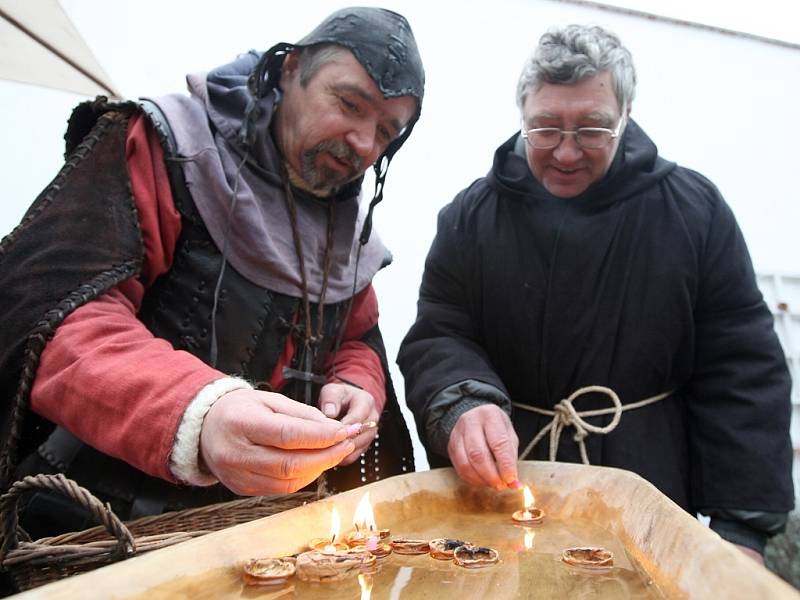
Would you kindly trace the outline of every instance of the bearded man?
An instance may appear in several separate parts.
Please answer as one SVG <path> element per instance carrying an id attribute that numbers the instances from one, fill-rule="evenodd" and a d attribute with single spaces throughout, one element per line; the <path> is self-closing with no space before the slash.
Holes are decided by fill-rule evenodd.
<path id="1" fill-rule="evenodd" d="M 123 520 L 246 495 L 294 492 L 328 471 L 328 489 L 336 491 L 414 468 L 410 442 L 389 378 L 372 278 L 391 256 L 371 230 L 373 207 L 381 200 L 387 165 L 420 117 L 425 75 L 414 37 L 404 16 L 380 8 L 350 8 L 335 12 L 296 44 L 279 43 L 265 53 L 251 52 L 206 74 L 188 75 L 189 94 L 112 105 L 102 98 L 77 108 L 68 124 L 66 166 L 2 243 L 0 365 L 9 451 L 4 460 L 4 484 L 26 473 L 63 472 L 106 500 Z M 33 536 L 83 528 L 87 522 L 58 499 L 40 493 L 28 505 L 24 524 Z M 359 211 L 363 173 L 375 164 L 377 189 L 367 211 Z"/>

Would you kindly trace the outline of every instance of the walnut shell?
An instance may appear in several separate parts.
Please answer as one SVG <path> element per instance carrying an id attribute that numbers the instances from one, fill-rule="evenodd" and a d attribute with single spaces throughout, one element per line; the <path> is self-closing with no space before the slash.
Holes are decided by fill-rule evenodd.
<path id="1" fill-rule="evenodd" d="M 287 582 L 289 578 L 295 574 L 296 570 L 295 558 L 258 558 L 248 560 L 243 566 L 243 576 L 244 580 L 247 585 L 281 585 Z"/>
<path id="2" fill-rule="evenodd" d="M 605 569 L 613 567 L 613 553 L 604 548 L 598 547 L 576 547 L 565 549 L 562 553 L 562 561 L 568 564 L 586 568 Z"/>

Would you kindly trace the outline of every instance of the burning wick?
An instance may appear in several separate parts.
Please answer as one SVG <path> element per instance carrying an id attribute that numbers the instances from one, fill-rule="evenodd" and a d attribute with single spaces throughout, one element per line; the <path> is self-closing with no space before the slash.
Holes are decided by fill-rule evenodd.
<path id="1" fill-rule="evenodd" d="M 527 523 L 538 523 L 542 521 L 544 517 L 544 510 L 534 507 L 535 499 L 528 485 L 523 488 L 524 503 L 525 509 L 521 511 L 517 511 L 513 513 L 512 517 L 515 521 Z"/>
<path id="2" fill-rule="evenodd" d="M 331 523 L 331 539 L 330 544 L 326 545 L 321 551 L 325 554 L 334 554 L 337 552 L 337 548 L 335 544 L 337 535 L 338 535 L 340 527 L 340 518 L 336 507 L 332 508 Z"/>
<path id="3" fill-rule="evenodd" d="M 361 600 L 371 600 L 371 592 L 373 585 L 373 579 L 371 575 L 367 574 L 359 574 L 358 579 L 361 592 Z"/>
<path id="4" fill-rule="evenodd" d="M 351 548 L 360 547 L 379 558 L 387 557 L 393 551 L 388 543 L 381 543 L 382 537 L 391 535 L 389 530 L 378 530 L 376 523 L 368 492 L 366 492 L 358 504 L 353 519 L 354 530 L 345 536 L 345 540 Z"/>

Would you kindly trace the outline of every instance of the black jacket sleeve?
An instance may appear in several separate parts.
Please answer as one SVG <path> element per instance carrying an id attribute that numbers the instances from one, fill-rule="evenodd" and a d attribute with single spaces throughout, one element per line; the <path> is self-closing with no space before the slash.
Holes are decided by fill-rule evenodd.
<path id="1" fill-rule="evenodd" d="M 482 287 L 479 283 L 481 264 L 471 256 L 475 241 L 464 224 L 462 198 L 463 194 L 469 194 L 469 188 L 439 213 L 437 233 L 427 257 L 419 297 L 417 318 L 400 347 L 398 363 L 405 378 L 406 400 L 415 417 L 421 441 L 429 451 L 433 446 L 440 455 L 447 444 L 447 439 L 430 440 L 427 432 L 435 430 L 449 434 L 448 428 L 442 428 L 429 421 L 443 412 L 432 410 L 432 402 L 441 391 L 460 382 L 472 380 L 489 384 L 508 398 L 506 387 L 494 371 L 483 347 L 483 341 L 478 327 L 481 301 L 477 294 Z M 465 401 L 476 402 L 477 398 L 465 398 Z M 491 399 L 477 400 L 488 403 Z"/>
<path id="2" fill-rule="evenodd" d="M 692 452 L 691 481 L 693 504 L 703 513 L 705 508 L 753 511 L 784 512 L 792 509 L 794 496 L 791 476 L 792 448 L 789 430 L 791 410 L 790 395 L 791 382 L 784 355 L 773 327 L 773 319 L 758 289 L 746 244 L 732 212 L 716 190 L 709 192 L 716 196 L 710 225 L 699 259 L 699 287 L 695 309 L 696 343 L 695 367 L 689 386 L 689 433 Z"/>

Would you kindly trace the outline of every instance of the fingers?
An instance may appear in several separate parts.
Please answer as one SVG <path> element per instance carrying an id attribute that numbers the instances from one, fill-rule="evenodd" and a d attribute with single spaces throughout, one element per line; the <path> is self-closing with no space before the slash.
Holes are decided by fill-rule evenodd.
<path id="1" fill-rule="evenodd" d="M 517 486 L 517 459 L 518 439 L 507 415 L 496 405 L 484 405 L 466 412 L 459 418 L 452 432 L 448 445 L 448 453 L 456 471 L 460 477 L 472 485 L 493 487 L 498 490 Z"/>
<path id="2" fill-rule="evenodd" d="M 339 384 L 326 384 L 321 388 L 319 400 L 319 405 L 323 414 L 329 418 L 336 419 L 342 411 L 346 400 L 346 391 L 343 385 Z"/>
<path id="3" fill-rule="evenodd" d="M 317 449 L 327 448 L 346 439 L 348 431 L 340 422 L 326 419 L 325 422 L 313 421 L 278 413 L 267 413 L 255 416 L 242 422 L 241 430 L 244 435 L 251 443 L 262 446 L 273 447 L 286 450 Z"/>
<path id="4" fill-rule="evenodd" d="M 372 396 L 368 392 L 347 386 L 331 384 L 324 398 L 333 402 L 334 408 L 346 413 L 341 422 L 328 418 L 315 408 L 295 402 L 278 394 L 248 390 L 237 390 L 221 396 L 206 414 L 200 434 L 199 458 L 223 484 L 234 492 L 244 495 L 291 492 L 305 486 L 326 470 L 341 463 L 348 464 L 358 458 L 375 438 L 377 428 L 361 429 L 361 422 L 379 419 Z"/>
<path id="5" fill-rule="evenodd" d="M 315 409 L 306 407 L 275 394 L 245 390 L 237 390 L 221 397 L 210 409 L 204 418 L 200 434 L 199 457 L 203 464 L 227 487 L 237 493 L 246 494 L 282 493 L 298 489 L 314 479 L 323 471 L 334 466 L 355 450 L 355 443 L 347 437 L 347 428 L 337 421 L 328 419 Z"/>
<path id="6" fill-rule="evenodd" d="M 484 483 L 471 466 L 465 450 L 463 437 L 459 435 L 457 436 L 451 435 L 450 441 L 448 445 L 448 453 L 455 470 L 461 479 L 474 486 L 482 486 Z"/>
<path id="7" fill-rule="evenodd" d="M 367 450 L 374 440 L 378 431 L 377 425 L 376 427 L 369 427 L 362 430 L 363 431 L 351 440 L 355 443 L 355 448 L 353 452 L 342 460 L 342 465 L 346 465 L 350 464 L 359 458 Z M 378 416 L 377 411 L 374 410 L 370 415 L 370 420 L 377 422 Z"/>
<path id="8" fill-rule="evenodd" d="M 482 420 L 473 419 L 467 422 L 463 435 L 465 454 L 470 466 L 482 483 L 484 485 L 496 488 L 502 487 L 503 483 L 500 478 L 492 452 L 488 444 Z"/>
<path id="9" fill-rule="evenodd" d="M 325 448 L 342 441 L 348 436 L 348 430 L 337 421 L 327 418 L 315 408 L 293 401 L 279 394 L 250 390 L 237 390 L 224 395 L 211 407 L 204 420 L 203 431 L 210 435 L 216 433 L 217 438 L 227 435 L 232 442 L 242 437 L 242 441 L 285 449 Z"/>
<path id="10" fill-rule="evenodd" d="M 333 415 L 345 424 L 361 423 L 369 420 L 375 404 L 372 395 L 365 391 L 346 384 L 333 383 L 324 385 L 320 393 L 320 406 L 323 413 L 329 417 Z"/>
<path id="11" fill-rule="evenodd" d="M 312 421 L 327 422 L 332 420 L 315 407 L 299 402 L 293 400 L 281 394 L 268 392 L 256 391 L 246 391 L 242 390 L 242 392 L 256 395 L 261 403 L 271 411 Z"/>
<path id="12" fill-rule="evenodd" d="M 241 495 L 252 495 L 294 492 L 312 482 L 324 471 L 340 463 L 343 457 L 351 453 L 354 445 L 350 439 L 331 447 L 319 450 L 300 450 L 286 451 L 254 445 L 217 462 L 217 476 L 223 484 L 234 492 Z"/>
<path id="13" fill-rule="evenodd" d="M 209 460 L 209 468 L 222 484 L 235 493 L 242 495 L 257 495 L 283 493 L 291 493 L 311 483 L 323 472 L 340 463 L 343 457 L 352 452 L 353 444 L 349 439 L 330 448 L 319 450 L 302 450 L 284 451 L 255 446 L 247 448 L 228 448 L 229 452 L 217 452 L 213 461 Z"/>
<path id="14" fill-rule="evenodd" d="M 505 487 L 517 481 L 518 477 L 517 465 L 518 449 L 518 439 L 508 418 L 493 420 L 484 424 L 484 430 L 486 442 L 494 460 L 499 477 L 501 486 Z"/>

